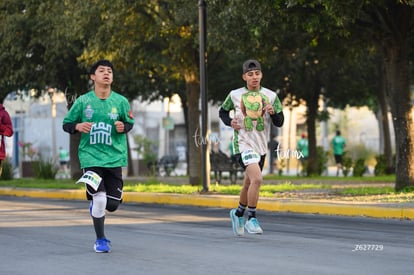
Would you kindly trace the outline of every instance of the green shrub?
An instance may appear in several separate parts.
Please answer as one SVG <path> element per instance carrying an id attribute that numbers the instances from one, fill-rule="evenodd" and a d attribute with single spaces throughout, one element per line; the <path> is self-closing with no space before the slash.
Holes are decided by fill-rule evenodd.
<path id="1" fill-rule="evenodd" d="M 387 174 L 386 171 L 387 170 L 385 156 L 382 154 L 376 156 L 376 160 L 377 162 L 375 166 L 374 171 L 375 176 L 382 176 Z"/>
<path id="2" fill-rule="evenodd" d="M 57 173 L 59 169 L 59 168 L 52 160 L 48 159 L 41 159 L 35 164 L 34 164 L 33 168 L 35 175 L 36 178 L 41 179 L 55 179 Z"/>
<path id="3" fill-rule="evenodd" d="M 327 170 L 328 156 L 328 152 L 325 152 L 324 148 L 321 146 L 317 146 L 317 171 L 318 175 L 322 175 L 323 172 Z"/>
<path id="4" fill-rule="evenodd" d="M 283 172 L 283 168 L 284 170 L 286 166 L 287 165 L 285 159 L 281 158 L 283 159 L 278 159 L 277 161 L 277 165 L 278 175 L 281 176 L 282 176 Z"/>
<path id="5" fill-rule="evenodd" d="M 11 161 L 7 158 L 3 160 L 1 166 L 2 166 L 0 170 L 0 179 L 3 180 L 9 180 L 13 179 L 13 169 Z"/>
<path id="6" fill-rule="evenodd" d="M 342 154 L 342 170 L 344 177 L 347 177 L 350 173 L 353 167 L 353 162 L 352 158 L 351 158 L 347 156 L 347 152 L 344 152 L 343 156 Z"/>
<path id="7" fill-rule="evenodd" d="M 376 163 L 375 167 L 374 172 L 376 176 L 391 175 L 395 174 L 395 169 L 396 157 L 394 153 L 392 160 L 392 164 L 391 167 L 387 167 L 387 161 L 385 157 L 386 156 L 382 154 L 376 156 Z"/>
<path id="8" fill-rule="evenodd" d="M 366 171 L 365 159 L 361 158 L 359 158 L 355 163 L 353 170 L 353 176 L 360 177 L 364 176 L 363 175 Z"/>
<path id="9" fill-rule="evenodd" d="M 357 144 L 355 145 L 351 144 L 348 146 L 347 144 L 347 149 L 349 153 L 349 158 L 350 156 L 353 160 L 364 159 L 366 165 L 372 165 L 372 167 L 375 163 L 375 155 L 376 155 L 375 151 L 365 146 L 365 144 Z"/>
<path id="10" fill-rule="evenodd" d="M 134 137 L 134 141 L 137 147 L 135 149 L 139 155 L 141 155 L 144 161 L 144 162 L 148 169 L 148 175 L 151 176 L 155 176 L 157 172 L 157 168 L 156 165 L 158 160 L 157 149 L 157 142 L 150 139 L 142 135 L 135 135 Z"/>

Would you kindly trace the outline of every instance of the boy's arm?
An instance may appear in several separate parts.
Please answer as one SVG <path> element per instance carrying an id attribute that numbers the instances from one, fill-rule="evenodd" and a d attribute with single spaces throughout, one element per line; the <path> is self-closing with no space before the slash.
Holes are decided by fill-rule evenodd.
<path id="1" fill-rule="evenodd" d="M 281 112 L 273 114 L 274 115 L 270 115 L 270 116 L 272 120 L 272 122 L 275 126 L 280 127 L 283 125 L 284 121 L 284 115 L 282 111 Z"/>
<path id="2" fill-rule="evenodd" d="M 69 122 L 64 124 L 63 125 L 63 130 L 68 133 L 71 134 L 75 134 L 77 132 L 76 128 L 76 124 L 78 123 Z"/>
<path id="3" fill-rule="evenodd" d="M 219 110 L 219 116 L 221 120 L 222 120 L 224 124 L 231 127 L 231 120 L 232 120 L 230 116 L 230 111 L 227 111 L 225 110 L 221 107 Z"/>

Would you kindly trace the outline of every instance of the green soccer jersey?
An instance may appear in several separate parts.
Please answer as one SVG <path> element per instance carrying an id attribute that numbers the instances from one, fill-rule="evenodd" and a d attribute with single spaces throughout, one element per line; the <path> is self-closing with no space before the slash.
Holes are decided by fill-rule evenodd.
<path id="1" fill-rule="evenodd" d="M 309 156 L 308 141 L 308 140 L 303 138 L 299 140 L 297 144 L 297 148 L 301 153 L 302 151 L 303 157 L 307 158 Z"/>
<path id="2" fill-rule="evenodd" d="M 70 123 L 92 122 L 94 123 L 89 133 L 82 133 L 78 150 L 78 154 L 81 168 L 92 167 L 101 167 L 110 168 L 127 166 L 128 160 L 126 133 L 117 133 L 114 123 L 120 121 L 133 124 L 134 122 L 129 103 L 125 97 L 113 91 L 107 99 L 100 99 L 95 95 L 94 91 L 90 91 L 77 99 L 63 120 L 63 124 Z"/>
<path id="3" fill-rule="evenodd" d="M 346 145 L 346 140 L 341 136 L 335 136 L 332 141 L 333 149 L 335 155 L 341 155 L 344 153 L 345 143 Z"/>

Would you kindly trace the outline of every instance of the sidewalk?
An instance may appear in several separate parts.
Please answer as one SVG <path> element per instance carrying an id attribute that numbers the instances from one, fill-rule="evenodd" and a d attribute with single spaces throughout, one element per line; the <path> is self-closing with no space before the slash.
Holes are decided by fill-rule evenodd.
<path id="1" fill-rule="evenodd" d="M 278 212 L 286 212 L 310 214 L 336 215 L 347 216 L 360 216 L 378 218 L 405 219 L 414 219 L 414 202 L 402 203 L 384 203 L 364 202 L 346 201 L 338 199 L 324 199 L 323 195 L 319 198 L 310 199 L 294 197 L 290 198 L 261 198 L 258 205 L 259 210 Z M 123 203 L 140 203 L 181 205 L 203 207 L 233 208 L 237 206 L 238 202 L 238 196 L 207 194 L 195 194 L 187 195 L 177 194 L 155 193 L 124 192 Z M 7 196 L 26 197 L 69 200 L 85 200 L 85 191 L 81 190 L 32 189 L 14 188 L 0 188 L 0 196 Z"/>

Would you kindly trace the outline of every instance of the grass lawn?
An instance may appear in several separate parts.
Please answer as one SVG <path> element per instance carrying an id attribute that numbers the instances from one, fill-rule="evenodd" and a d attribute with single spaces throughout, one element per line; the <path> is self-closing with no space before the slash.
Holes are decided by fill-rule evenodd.
<path id="1" fill-rule="evenodd" d="M 385 201 L 414 201 L 414 193 L 412 188 L 401 192 L 395 192 L 392 182 L 395 182 L 395 176 L 371 177 L 304 177 L 288 176 L 266 175 L 260 190 L 260 196 L 265 197 L 285 197 L 289 198 L 301 196 L 307 197 L 318 196 L 326 198 L 331 197 L 340 198 L 345 200 L 374 199 L 382 199 Z M 182 177 L 183 184 L 171 183 L 165 182 L 165 178 L 147 178 L 145 182 L 129 179 L 124 180 L 124 192 L 150 192 L 165 193 L 188 194 L 198 193 L 202 191 L 202 186 L 192 186 L 185 183 L 188 181 L 186 177 Z M 22 179 L 4 180 L 0 180 L 0 187 L 19 188 L 72 189 L 85 189 L 84 184 L 75 184 L 74 180 L 67 179 L 51 180 L 28 178 L 20 178 Z M 233 185 L 220 185 L 211 183 L 209 193 L 223 194 L 228 195 L 238 195 L 241 188 L 241 184 Z"/>

